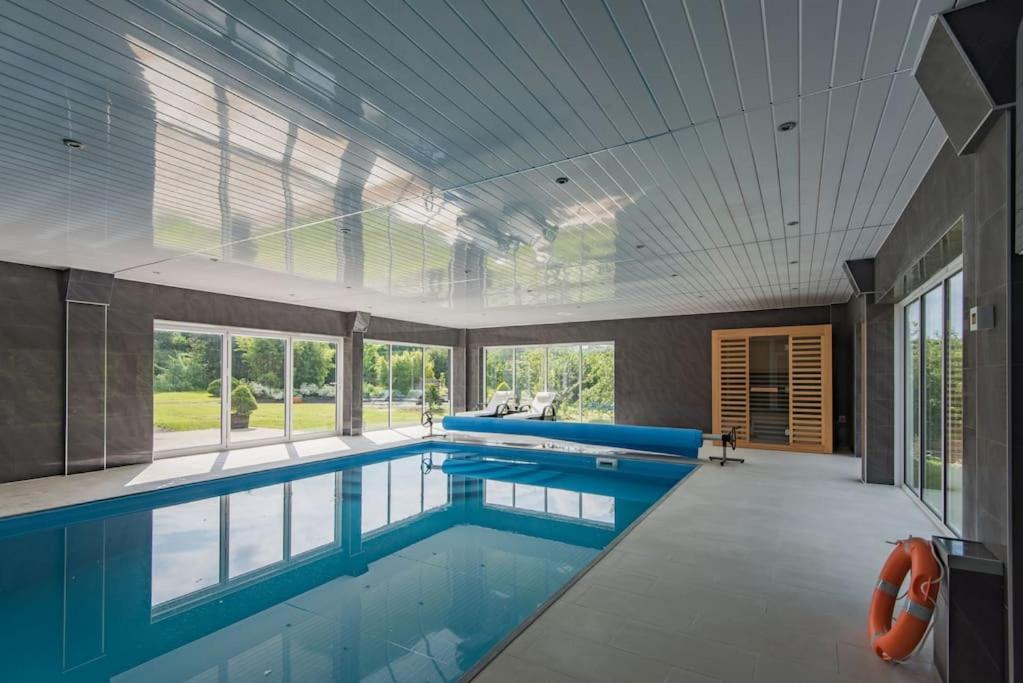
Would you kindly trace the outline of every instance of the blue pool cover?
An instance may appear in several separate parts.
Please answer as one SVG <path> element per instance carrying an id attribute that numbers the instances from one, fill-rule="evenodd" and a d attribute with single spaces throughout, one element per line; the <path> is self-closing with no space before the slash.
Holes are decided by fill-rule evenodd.
<path id="1" fill-rule="evenodd" d="M 443 420 L 444 430 L 451 431 L 478 432 L 533 436 L 629 450 L 645 451 L 696 458 L 703 443 L 702 430 L 692 429 L 611 424 L 599 424 L 537 420 L 510 420 L 494 418 L 447 416 Z"/>
<path id="2" fill-rule="evenodd" d="M 375 453 L 332 459 L 0 520 L 0 681 L 105 681 L 153 683 L 160 681 L 455 681 L 464 676 L 696 466 L 621 458 L 615 471 L 598 468 L 595 458 L 525 450 L 429 442 Z"/>

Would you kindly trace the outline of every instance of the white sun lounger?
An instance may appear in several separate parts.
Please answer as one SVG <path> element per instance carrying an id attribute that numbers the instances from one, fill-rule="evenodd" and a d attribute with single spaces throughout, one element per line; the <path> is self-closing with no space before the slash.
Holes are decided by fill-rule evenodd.
<path id="1" fill-rule="evenodd" d="M 485 408 L 480 410 L 460 412 L 455 415 L 462 417 L 496 417 L 502 414 L 502 411 L 507 411 L 507 405 L 513 396 L 513 391 L 496 391 L 493 395 Z"/>
<path id="2" fill-rule="evenodd" d="M 510 413 L 503 418 L 505 419 L 542 419 L 554 417 L 554 409 L 553 405 L 557 396 L 557 392 L 538 392 L 534 397 L 532 402 L 526 411 Z"/>

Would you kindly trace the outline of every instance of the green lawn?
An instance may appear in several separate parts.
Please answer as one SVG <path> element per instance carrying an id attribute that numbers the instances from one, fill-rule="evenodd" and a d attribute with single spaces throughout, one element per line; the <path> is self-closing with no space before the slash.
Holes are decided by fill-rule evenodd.
<path id="1" fill-rule="evenodd" d="M 210 396 L 205 392 L 163 392 L 154 394 L 154 423 L 157 429 L 163 431 L 187 431 L 218 428 L 220 424 L 220 399 Z M 334 431 L 335 407 L 334 403 L 300 403 L 293 406 L 293 428 L 295 432 Z M 250 417 L 250 427 L 284 429 L 284 403 L 261 403 L 259 407 Z"/>
<path id="2" fill-rule="evenodd" d="M 363 430 L 368 431 L 388 428 L 386 405 L 363 403 Z M 391 427 L 405 427 L 421 424 L 421 410 L 419 406 L 408 406 L 398 405 L 393 407 L 391 414 Z M 438 424 L 441 411 L 434 411 L 435 419 Z"/>
<path id="3" fill-rule="evenodd" d="M 201 392 L 163 392 L 154 394 L 154 424 L 158 430 L 168 432 L 187 431 L 218 428 L 220 424 L 220 399 Z M 293 428 L 294 432 L 333 431 L 335 409 L 333 403 L 299 403 L 293 405 Z M 259 407 L 250 417 L 250 427 L 284 429 L 284 403 L 261 403 Z M 382 405 L 364 404 L 363 427 L 366 431 L 387 428 L 387 407 Z M 392 411 L 392 426 L 397 427 L 420 425 L 420 408 L 416 406 L 395 406 Z M 444 410 L 435 410 L 434 414 L 438 425 Z"/>

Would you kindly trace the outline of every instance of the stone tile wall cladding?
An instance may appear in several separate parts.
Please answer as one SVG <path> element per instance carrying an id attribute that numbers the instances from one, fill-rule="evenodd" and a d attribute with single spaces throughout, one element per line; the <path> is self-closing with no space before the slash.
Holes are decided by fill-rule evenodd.
<path id="1" fill-rule="evenodd" d="M 64 307 L 60 271 L 0 262 L 0 429 L 4 430 L 0 443 L 0 482 L 64 473 Z"/>
<path id="2" fill-rule="evenodd" d="M 1012 226 L 1010 199 L 1012 191 L 1011 164 L 1012 147 L 1011 114 L 1003 113 L 994 121 L 972 154 L 957 157 L 950 144 L 944 146 L 875 259 L 877 287 L 882 294 L 892 288 L 901 274 L 930 249 L 961 216 L 963 220 L 964 311 L 974 306 L 994 306 L 996 323 L 994 329 L 966 333 L 964 344 L 964 537 L 999 545 L 1006 544 L 1010 374 L 1008 341 L 1010 329 L 1009 290 Z M 869 358 L 874 368 L 889 369 L 881 374 L 868 369 L 868 472 L 875 472 L 877 483 L 893 483 L 895 472 L 889 469 L 903 453 L 895 451 L 892 435 L 895 421 L 894 386 L 891 369 L 894 365 L 894 305 L 866 303 L 865 309 L 868 331 Z"/>

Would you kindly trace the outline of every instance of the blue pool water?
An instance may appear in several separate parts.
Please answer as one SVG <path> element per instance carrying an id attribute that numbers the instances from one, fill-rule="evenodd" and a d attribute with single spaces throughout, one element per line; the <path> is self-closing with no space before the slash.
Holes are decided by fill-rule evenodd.
<path id="1" fill-rule="evenodd" d="M 620 459 L 618 471 L 598 469 L 592 457 L 452 444 L 419 445 L 171 489 L 0 521 L 0 681 L 191 681 L 454 681 L 461 677 L 692 469 L 693 465 Z"/>

